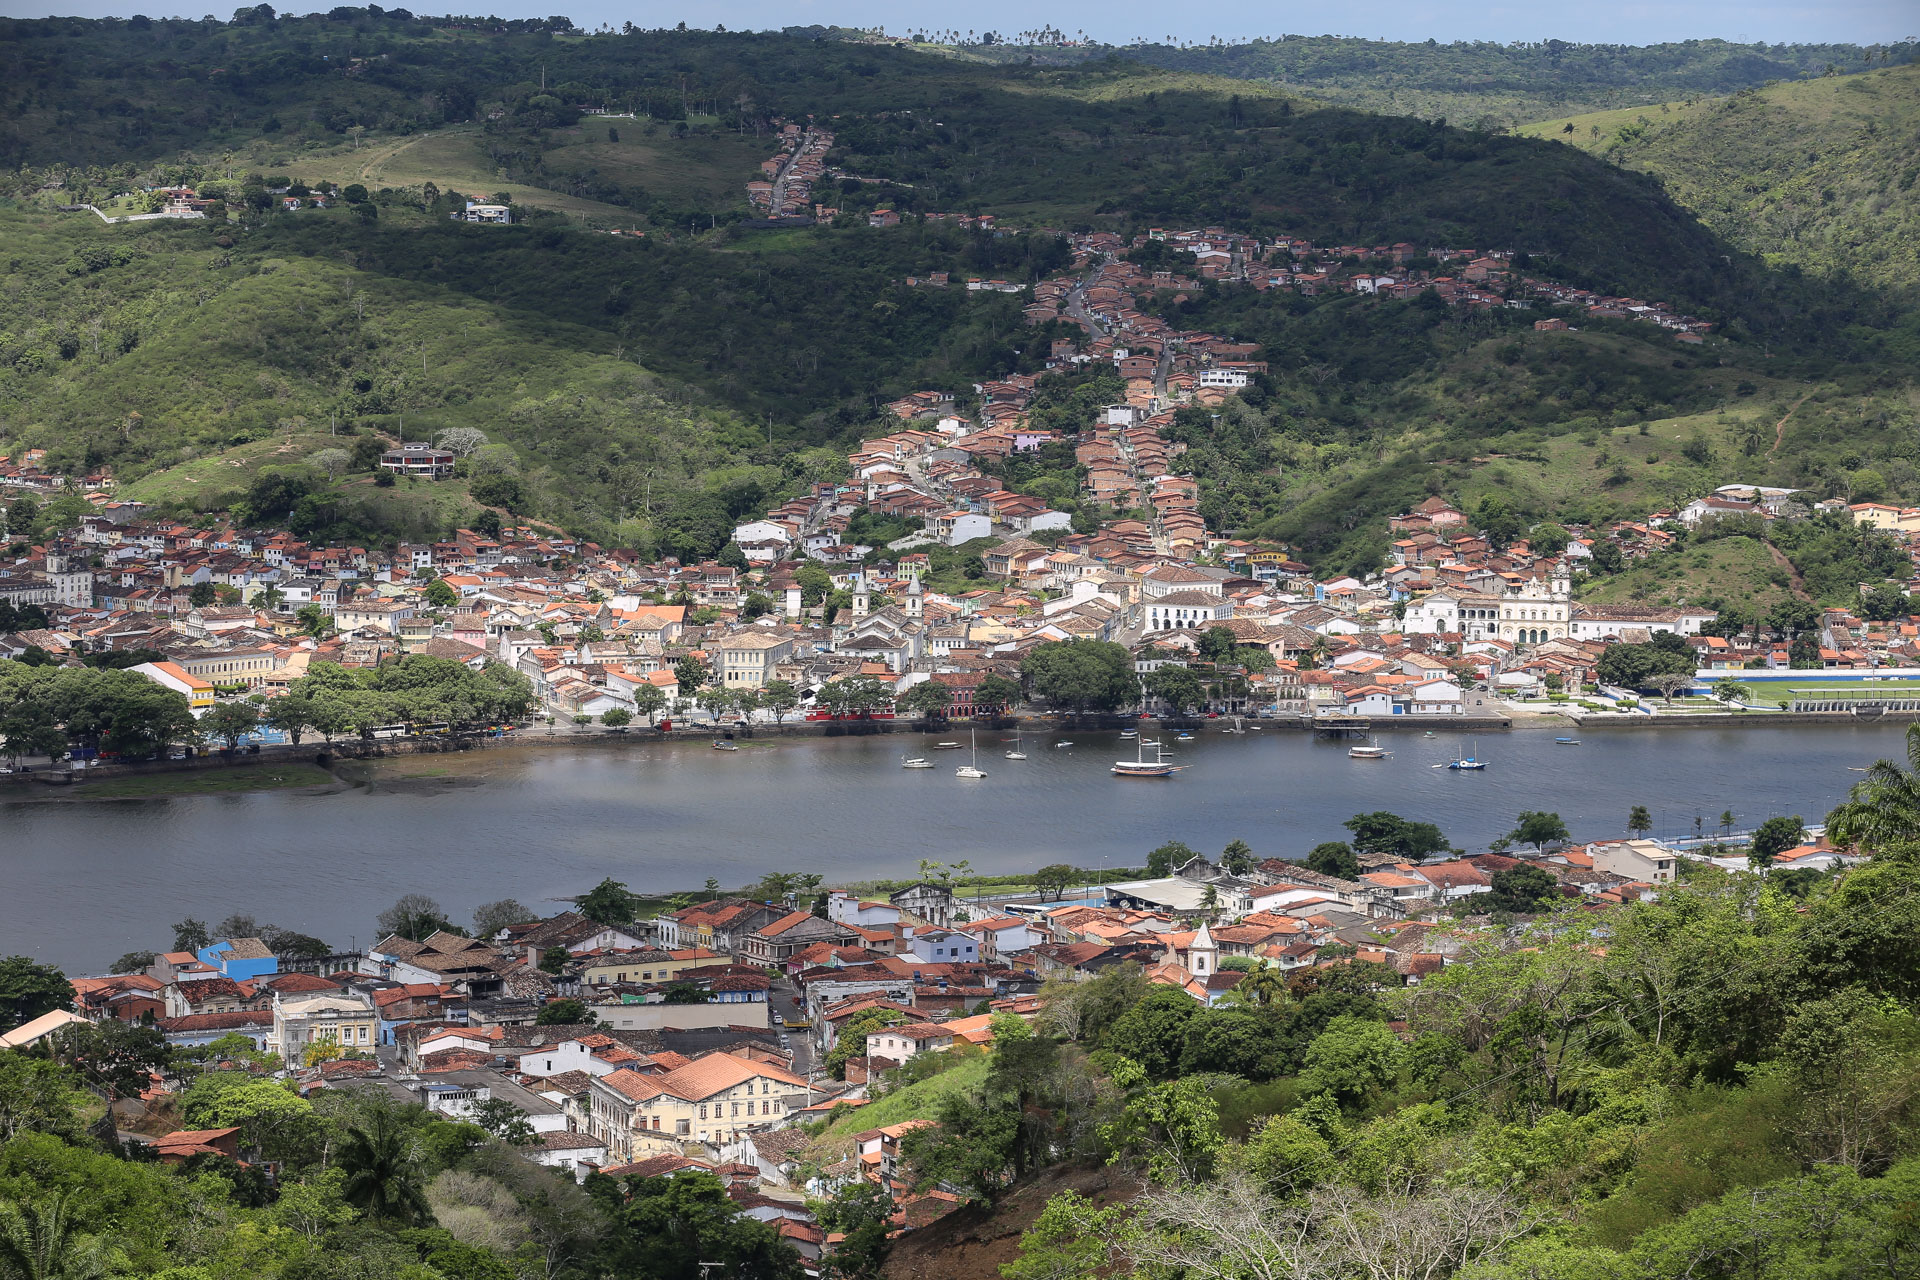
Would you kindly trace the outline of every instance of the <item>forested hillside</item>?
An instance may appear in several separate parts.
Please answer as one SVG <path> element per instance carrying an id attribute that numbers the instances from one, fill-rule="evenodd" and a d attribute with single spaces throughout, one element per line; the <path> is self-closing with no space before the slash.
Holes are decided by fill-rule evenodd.
<path id="1" fill-rule="evenodd" d="M 1858 75 L 1770 86 L 1717 99 L 1682 102 L 1542 122 L 1525 132 L 1564 141 L 1660 179 L 1668 191 L 1715 233 L 1777 265 L 1792 265 L 1821 276 L 1845 275 L 1864 285 L 1912 290 L 1920 284 L 1920 70 L 1911 64 Z"/>
<path id="2" fill-rule="evenodd" d="M 1714 39 L 1645 46 L 1583 44 L 1554 39 L 1531 42 L 1408 42 L 1335 36 L 1289 35 L 1241 42 L 1137 43 L 1116 51 L 1149 66 L 1277 84 L 1320 101 L 1391 114 L 1444 117 L 1506 128 L 1545 117 L 1703 94 L 1725 94 L 1779 80 L 1858 70 L 1889 60 L 1911 59 L 1912 46 L 1869 47 L 1847 44 L 1793 45 L 1740 44 Z M 1065 47 L 1027 43 L 1020 35 L 957 47 L 965 56 L 995 62 L 1071 65 L 1117 52 L 1108 46 Z"/>

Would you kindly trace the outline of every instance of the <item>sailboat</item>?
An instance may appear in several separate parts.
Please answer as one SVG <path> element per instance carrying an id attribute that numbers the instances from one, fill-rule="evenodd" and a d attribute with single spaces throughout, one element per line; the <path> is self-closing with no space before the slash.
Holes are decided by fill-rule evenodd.
<path id="1" fill-rule="evenodd" d="M 1004 757 L 1009 760 L 1027 760 L 1027 756 L 1021 749 L 1020 735 L 1017 730 L 1014 749 L 1004 752 Z"/>
<path id="2" fill-rule="evenodd" d="M 1453 761 L 1431 767 L 1460 771 L 1483 771 L 1486 767 L 1486 763 L 1477 760 L 1477 738 L 1474 745 L 1474 754 L 1459 758 Z"/>
<path id="3" fill-rule="evenodd" d="M 986 772 L 978 769 L 977 743 L 974 739 L 974 732 L 970 727 L 970 742 L 973 750 L 972 761 L 971 765 L 964 765 L 955 770 L 955 776 L 964 779 L 978 779 L 987 777 Z"/>
<path id="4" fill-rule="evenodd" d="M 1165 750 L 1156 743 L 1156 760 L 1152 762 L 1144 761 L 1144 746 L 1137 743 L 1135 761 L 1116 760 L 1110 769 L 1113 774 L 1124 777 L 1136 777 L 1155 778 L 1170 777 L 1176 770 L 1176 766 L 1167 763 Z"/>

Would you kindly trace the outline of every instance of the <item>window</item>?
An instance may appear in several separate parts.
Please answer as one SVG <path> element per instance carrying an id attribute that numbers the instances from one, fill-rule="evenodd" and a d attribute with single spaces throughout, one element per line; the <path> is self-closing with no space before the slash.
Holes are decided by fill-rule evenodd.
<path id="1" fill-rule="evenodd" d="M 658 1132 L 661 1128 L 661 1117 L 657 1115 L 652 1117 L 651 1126 L 652 1130 Z"/>
<path id="2" fill-rule="evenodd" d="M 703 1120 L 707 1119 L 708 1109 L 706 1104 L 701 1104 L 699 1111 L 699 1118 Z"/>

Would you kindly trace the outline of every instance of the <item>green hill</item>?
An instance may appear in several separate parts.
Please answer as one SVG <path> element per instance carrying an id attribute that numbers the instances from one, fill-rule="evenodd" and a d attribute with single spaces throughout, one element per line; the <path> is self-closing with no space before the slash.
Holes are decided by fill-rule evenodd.
<path id="1" fill-rule="evenodd" d="M 1889 51 L 1849 44 L 1793 45 L 1742 44 L 1710 39 L 1644 46 L 1583 44 L 1558 40 L 1507 43 L 1368 40 L 1353 37 L 1287 35 L 1280 38 L 1187 46 L 1153 43 L 1069 48 L 1013 42 L 966 45 L 955 52 L 970 59 L 1005 64 L 1075 65 L 1117 54 L 1152 67 L 1273 84 L 1317 101 L 1389 114 L 1447 118 L 1484 127 L 1508 127 L 1547 116 L 1658 102 L 1700 94 L 1724 94 L 1765 84 L 1869 67 Z M 1910 49 L 1894 45 L 1891 57 L 1910 57 Z"/>
<path id="2" fill-rule="evenodd" d="M 1652 174 L 1713 232 L 1776 265 L 1793 266 L 1821 276 L 1846 276 L 1869 286 L 1913 289 L 1920 283 L 1920 66 L 1904 65 L 1857 75 L 1770 86 L 1719 98 L 1541 122 L 1523 132 L 1573 143 L 1628 168 Z"/>

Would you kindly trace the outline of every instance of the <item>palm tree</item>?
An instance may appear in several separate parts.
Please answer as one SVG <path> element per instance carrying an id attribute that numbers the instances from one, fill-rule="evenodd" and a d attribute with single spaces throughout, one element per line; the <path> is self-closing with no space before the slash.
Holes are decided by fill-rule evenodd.
<path id="1" fill-rule="evenodd" d="M 1232 990 L 1236 997 L 1248 1003 L 1263 1006 L 1269 1006 L 1284 1003 L 1288 996 L 1288 984 L 1286 976 L 1280 969 L 1267 966 L 1249 972 Z"/>
<path id="2" fill-rule="evenodd" d="M 0 1202 L 0 1276 L 8 1280 L 92 1280 L 107 1273 L 107 1260 L 95 1238 L 75 1234 L 64 1193 L 57 1192 L 44 1201 L 13 1203 Z"/>
<path id="3" fill-rule="evenodd" d="M 1837 845 L 1857 847 L 1874 853 L 1890 845 L 1920 843 L 1920 724 L 1908 727 L 1906 745 L 1908 767 L 1904 769 L 1895 761 L 1883 759 L 1871 766 L 1863 779 L 1851 788 L 1848 801 L 1834 809 L 1827 818 L 1827 837 Z"/>
<path id="4" fill-rule="evenodd" d="M 342 1190 L 344 1199 L 373 1218 L 395 1220 L 410 1224 L 430 1220 L 431 1213 L 419 1182 L 407 1132 L 390 1109 L 374 1111 L 365 1126 L 351 1128 L 341 1148 L 339 1164 L 347 1176 Z"/>

